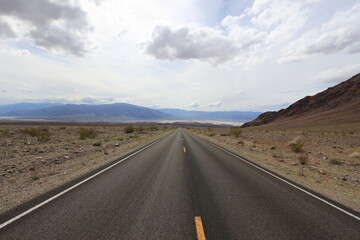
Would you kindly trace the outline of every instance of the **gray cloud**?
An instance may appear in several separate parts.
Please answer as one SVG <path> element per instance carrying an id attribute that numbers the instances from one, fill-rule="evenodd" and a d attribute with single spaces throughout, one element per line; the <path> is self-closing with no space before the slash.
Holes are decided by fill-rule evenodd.
<path id="1" fill-rule="evenodd" d="M 9 25 L 6 22 L 0 21 L 0 37 L 8 38 L 12 38 L 16 36 L 16 35 Z"/>
<path id="2" fill-rule="evenodd" d="M 55 3 L 48 0 L 0 0 L 0 15 L 10 18 L 14 18 L 18 20 L 23 21 L 32 27 L 23 35 L 32 38 L 36 44 L 49 50 L 55 50 L 79 56 L 83 56 L 86 51 L 86 45 L 85 40 L 86 34 L 92 30 L 88 22 L 86 13 L 81 9 L 79 7 Z M 0 33 L 6 34 L 7 37 L 18 37 L 22 35 L 14 30 L 8 22 L 4 24 L 0 24 Z"/>
<path id="3" fill-rule="evenodd" d="M 160 60 L 193 59 L 210 62 L 214 64 L 222 63 L 234 58 L 239 54 L 240 48 L 235 45 L 231 39 L 214 30 L 205 28 L 199 29 L 190 29 L 188 26 L 173 30 L 166 26 L 156 26 L 153 32 L 153 39 L 146 44 L 146 52 L 151 55 Z"/>
<path id="4" fill-rule="evenodd" d="M 346 66 L 342 68 L 332 68 L 320 73 L 316 76 L 314 78 L 310 79 L 310 81 L 315 82 L 328 83 L 333 84 L 337 84 L 348 79 L 353 76 L 359 73 L 360 73 L 360 64 L 355 64 L 347 66 Z"/>
<path id="5" fill-rule="evenodd" d="M 357 26 L 360 21 L 360 15 L 358 14 L 360 10 L 360 3 L 351 8 L 341 12 L 337 12 L 331 19 L 320 27 L 309 31 L 282 50 L 284 56 L 279 60 L 279 64 L 284 63 L 302 61 L 314 56 L 325 55 L 341 52 L 345 52 L 351 54 L 355 54 L 360 53 L 360 28 Z"/>

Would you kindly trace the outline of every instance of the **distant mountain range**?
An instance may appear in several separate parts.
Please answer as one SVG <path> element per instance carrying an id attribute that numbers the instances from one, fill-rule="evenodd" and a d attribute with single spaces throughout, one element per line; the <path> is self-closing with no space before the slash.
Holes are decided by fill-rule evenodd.
<path id="1" fill-rule="evenodd" d="M 160 112 L 152 109 L 124 103 L 105 104 L 99 105 L 77 104 L 71 104 L 59 105 L 44 107 L 46 103 L 37 104 L 39 103 L 23 103 L 21 104 L 14 104 L 14 109 L 11 110 L 12 106 L 10 105 L 0 107 L 0 115 L 6 117 L 29 118 L 64 121 L 113 121 L 156 120 L 169 119 L 172 117 Z M 6 113 L 1 109 L 7 109 Z M 25 106 L 22 109 L 21 106 Z"/>
<path id="2" fill-rule="evenodd" d="M 150 121 L 173 120 L 209 120 L 229 122 L 245 122 L 256 118 L 261 112 L 223 111 L 214 112 L 194 111 L 189 111 L 177 109 L 152 109 L 125 103 L 104 104 L 100 105 L 78 104 L 39 103 L 16 103 L 18 104 L 4 105 L 0 105 L 0 117 L 12 117 L 20 119 L 41 119 L 59 121 L 123 121 Z"/>
<path id="3" fill-rule="evenodd" d="M 164 109 L 156 109 L 159 111 L 173 117 L 173 118 L 181 120 L 208 120 L 223 121 L 244 122 L 249 121 L 254 119 L 261 114 L 261 112 L 257 112 L 235 111 L 215 111 L 211 112 L 201 111 L 190 111 L 178 109 L 174 109 L 166 108 Z"/>
<path id="4" fill-rule="evenodd" d="M 348 80 L 317 94 L 313 96 L 308 96 L 294 103 L 287 108 L 276 112 L 266 112 L 258 116 L 255 120 L 246 123 L 241 127 L 246 127 L 266 125 L 273 126 L 316 126 L 350 124 L 360 126 L 360 74 L 357 74 Z"/>

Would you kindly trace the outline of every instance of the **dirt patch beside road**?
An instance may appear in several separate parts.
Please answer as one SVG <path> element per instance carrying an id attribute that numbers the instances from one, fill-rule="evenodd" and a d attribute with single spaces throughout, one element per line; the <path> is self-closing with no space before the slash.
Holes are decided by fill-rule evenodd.
<path id="1" fill-rule="evenodd" d="M 49 191 L 104 165 L 134 150 L 166 135 L 171 129 L 166 127 L 144 126 L 138 126 L 134 127 L 133 132 L 125 133 L 125 126 L 34 126 L 12 125 L 0 125 L 0 214 L 14 207 L 39 195 Z M 90 133 L 84 140 L 80 139 L 80 133 L 81 129 L 86 130 Z"/>
<path id="2" fill-rule="evenodd" d="M 237 154 L 246 158 L 261 166 L 287 178 L 357 211 L 360 212 L 360 132 L 357 130 L 338 130 L 334 131 L 324 130 L 272 130 L 254 129 L 248 128 L 239 130 L 238 135 L 236 131 L 224 128 L 188 128 L 194 133 Z"/>

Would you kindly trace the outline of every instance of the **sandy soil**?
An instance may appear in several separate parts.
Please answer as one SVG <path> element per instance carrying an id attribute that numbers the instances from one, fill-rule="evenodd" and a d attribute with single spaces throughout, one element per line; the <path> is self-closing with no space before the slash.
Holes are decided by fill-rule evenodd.
<path id="1" fill-rule="evenodd" d="M 0 125 L 0 213 L 7 211 L 13 207 L 85 174 L 128 153 L 165 135 L 170 131 L 170 128 L 162 127 L 150 130 L 147 126 L 143 130 L 135 128 L 136 132 L 125 134 L 123 126 L 87 126 L 86 128 L 94 129 L 98 133 L 96 137 L 92 139 L 88 138 L 84 140 L 79 139 L 79 131 L 82 126 L 47 126 L 50 135 L 50 139 L 40 143 L 36 137 L 31 136 L 25 131 L 38 126 L 6 125 Z M 94 146 L 94 143 L 101 143 L 101 146 Z"/>
<path id="2" fill-rule="evenodd" d="M 241 134 L 237 137 L 233 135 L 229 135 L 230 129 L 220 128 L 188 128 L 194 133 L 244 157 L 266 168 L 300 184 L 359 212 L 360 212 L 360 130 L 333 131 L 315 130 L 310 131 L 304 130 L 279 130 L 241 129 Z M 300 152 L 294 152 L 290 144 L 296 141 L 303 144 Z M 305 163 L 300 163 L 305 157 Z"/>

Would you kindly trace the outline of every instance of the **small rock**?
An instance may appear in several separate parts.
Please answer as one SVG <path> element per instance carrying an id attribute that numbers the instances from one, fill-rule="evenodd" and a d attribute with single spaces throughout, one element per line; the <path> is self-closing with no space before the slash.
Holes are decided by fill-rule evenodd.
<path id="1" fill-rule="evenodd" d="M 28 169 L 31 171 L 35 171 L 35 169 L 36 168 L 32 167 Z"/>
<path id="2" fill-rule="evenodd" d="M 65 158 L 66 160 L 71 158 L 69 157 L 71 156 L 64 156 L 64 160 Z"/>
<path id="3" fill-rule="evenodd" d="M 105 151 L 104 153 L 105 155 L 109 155 L 109 152 Z"/>
<path id="4" fill-rule="evenodd" d="M 321 169 L 319 169 L 319 173 L 323 175 L 326 175 L 327 174 L 325 170 Z"/>
<path id="5" fill-rule="evenodd" d="M 44 153 L 44 150 L 43 149 L 39 149 L 38 152 L 39 153 Z"/>
<path id="6" fill-rule="evenodd" d="M 36 157 L 37 160 L 39 160 L 43 159 L 43 157 Z"/>
<path id="7" fill-rule="evenodd" d="M 299 164 L 294 162 L 292 163 L 290 164 L 292 165 L 297 165 Z"/>
<path id="8" fill-rule="evenodd" d="M 118 143 L 116 143 L 115 146 L 118 147 L 121 145 Z"/>
<path id="9" fill-rule="evenodd" d="M 53 162 L 56 164 L 61 164 L 62 162 L 58 159 Z"/>
<path id="10" fill-rule="evenodd" d="M 346 178 L 348 177 L 343 176 L 339 178 L 342 180 L 345 181 L 349 180 Z"/>

